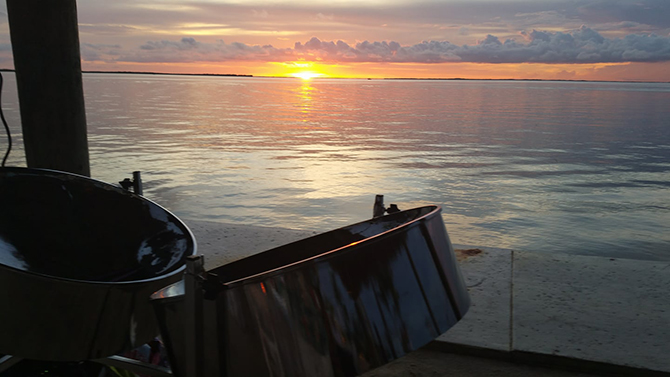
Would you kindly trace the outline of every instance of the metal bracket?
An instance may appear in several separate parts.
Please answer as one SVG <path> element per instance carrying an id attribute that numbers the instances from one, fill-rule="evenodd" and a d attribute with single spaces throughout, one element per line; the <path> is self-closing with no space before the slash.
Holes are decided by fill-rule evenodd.
<path id="1" fill-rule="evenodd" d="M 132 181 L 130 178 L 126 178 L 122 181 L 119 181 L 120 186 L 127 191 L 132 187 L 135 194 L 139 195 L 143 195 L 143 188 L 141 176 L 141 171 L 134 171 Z"/>
<path id="2" fill-rule="evenodd" d="M 375 200 L 375 202 L 373 208 L 373 217 L 378 217 L 383 216 L 385 212 L 384 201 L 384 196 L 382 195 L 376 195 Z"/>
<path id="3" fill-rule="evenodd" d="M 385 208 L 384 201 L 384 195 L 377 194 L 375 198 L 375 202 L 373 208 L 373 218 L 382 216 L 386 213 L 390 214 L 402 211 L 395 204 L 390 204 L 389 209 Z"/>
<path id="4" fill-rule="evenodd" d="M 122 369 L 141 375 L 159 377 L 174 377 L 170 369 L 128 358 L 120 356 L 111 356 L 106 358 L 91 360 L 97 363 L 113 367 Z"/>
<path id="5" fill-rule="evenodd" d="M 174 377 L 170 369 L 163 367 L 120 356 L 110 356 L 110 357 L 92 360 L 91 361 L 104 365 L 118 368 L 142 375 L 156 377 Z M 23 358 L 10 355 L 0 357 L 0 373 L 4 372 L 23 360 Z"/>

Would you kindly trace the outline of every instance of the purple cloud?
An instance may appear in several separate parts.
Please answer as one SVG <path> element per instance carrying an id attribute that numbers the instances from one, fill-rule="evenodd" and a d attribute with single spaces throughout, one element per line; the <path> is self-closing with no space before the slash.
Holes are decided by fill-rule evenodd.
<path id="1" fill-rule="evenodd" d="M 259 46 L 235 42 L 228 44 L 221 40 L 211 43 L 199 42 L 193 38 L 185 37 L 178 41 L 150 41 L 140 46 L 139 51 L 119 55 L 114 61 L 135 62 L 160 62 L 164 63 L 177 62 L 205 62 L 228 61 L 282 61 L 293 60 L 293 54 L 291 49 L 277 49 L 270 45 Z"/>
<path id="2" fill-rule="evenodd" d="M 577 30 L 565 33 L 534 30 L 520 33 L 520 42 L 513 39 L 502 41 L 494 35 L 488 35 L 473 45 L 458 45 L 445 41 L 426 41 L 413 45 L 403 46 L 393 41 L 365 41 L 352 45 L 342 41 L 323 41 L 315 37 L 304 43 L 296 42 L 293 48 L 279 49 L 269 45 L 262 46 L 239 43 L 228 44 L 222 41 L 214 43 L 201 43 L 192 38 L 183 38 L 178 41 L 152 41 L 140 46 L 141 50 L 129 55 L 119 56 L 119 61 L 152 62 L 225 61 L 237 60 L 248 61 L 263 61 L 320 60 L 330 62 L 434 63 L 455 62 L 494 63 L 601 63 L 670 61 L 670 37 L 651 34 L 631 34 L 621 38 L 606 38 L 593 29 L 583 26 Z"/>

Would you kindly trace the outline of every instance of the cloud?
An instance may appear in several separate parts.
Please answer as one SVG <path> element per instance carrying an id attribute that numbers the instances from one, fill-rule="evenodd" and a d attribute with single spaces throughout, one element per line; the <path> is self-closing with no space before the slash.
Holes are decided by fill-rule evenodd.
<path id="1" fill-rule="evenodd" d="M 252 10 L 252 15 L 255 17 L 266 19 L 269 15 L 267 11 L 265 10 L 258 11 L 255 9 Z"/>
<path id="2" fill-rule="evenodd" d="M 154 62 L 169 63 L 237 61 L 287 61 L 293 59 L 290 49 L 277 49 L 270 45 L 250 45 L 236 42 L 228 44 L 221 40 L 211 43 L 200 42 L 190 37 L 185 37 L 178 41 L 172 41 L 164 40 L 147 42 L 139 47 L 139 51 L 119 55 L 114 61 L 135 62 Z"/>
<path id="3" fill-rule="evenodd" d="M 184 36 L 196 38 L 199 43 L 214 43 L 218 37 L 251 45 L 271 43 L 280 48 L 292 47 L 294 41 L 306 42 L 314 35 L 325 41 L 343 40 L 353 45 L 357 41 L 395 41 L 407 47 L 421 41 L 447 41 L 459 45 L 473 45 L 488 34 L 496 35 L 502 43 L 509 38 L 522 42 L 517 33 L 521 30 L 547 30 L 568 32 L 585 24 L 609 38 L 620 37 L 634 33 L 651 33 L 667 36 L 670 29 L 662 27 L 669 24 L 668 10 L 670 0 L 551 0 L 531 1 L 509 0 L 422 0 L 418 2 L 390 0 L 380 7 L 381 0 L 363 0 L 349 1 L 345 7 L 342 0 L 328 1 L 323 0 L 297 1 L 280 0 L 264 1 L 214 0 L 184 2 L 180 0 L 88 0 L 78 3 L 78 10 L 82 42 L 99 43 L 119 43 L 125 46 L 137 46 L 148 41 L 178 41 Z M 226 25 L 218 27 L 191 27 L 195 21 L 203 25 Z M 291 42 L 286 42 L 279 37 L 292 37 Z"/>
<path id="4" fill-rule="evenodd" d="M 186 38 L 186 37 L 176 42 L 163 40 L 158 42 L 150 41 L 145 44 L 140 46 L 140 49 L 145 50 L 153 51 L 154 50 L 172 50 L 181 51 L 192 50 L 196 50 L 204 46 L 193 38 Z"/>
<path id="5" fill-rule="evenodd" d="M 331 21 L 335 18 L 333 14 L 326 15 L 322 13 L 317 13 L 316 15 L 316 19 L 323 21 Z"/>
<path id="6" fill-rule="evenodd" d="M 116 44 L 112 45 L 108 44 L 102 44 L 80 43 L 80 50 L 81 56 L 84 61 L 89 61 L 104 60 L 111 56 L 118 55 L 120 50 L 121 50 L 121 46 Z"/>
<path id="7" fill-rule="evenodd" d="M 497 60 L 488 62 L 506 62 L 510 63 L 527 62 L 552 63 L 605 63 L 670 61 L 670 38 L 651 34 L 630 34 L 622 38 L 606 38 L 594 30 L 584 26 L 579 29 L 570 33 L 535 31 L 521 33 L 529 43 L 520 44 L 513 41 L 498 49 Z"/>
<path id="8" fill-rule="evenodd" d="M 590 0 L 583 3 L 575 9 L 576 14 L 585 22 L 590 23 L 596 23 L 618 21 L 627 21 L 650 25 L 661 28 L 670 28 L 670 18 L 668 14 L 670 11 L 670 2 L 666 0 Z"/>
<path id="9" fill-rule="evenodd" d="M 136 32 L 140 29 L 127 25 L 115 24 L 89 24 L 79 23 L 79 29 L 80 33 L 85 34 L 102 36 L 100 35 L 106 35 L 117 36 Z"/>
<path id="10" fill-rule="evenodd" d="M 191 38 L 183 38 L 178 41 L 151 41 L 141 45 L 139 51 L 119 57 L 120 61 L 149 62 L 228 61 L 235 60 L 284 62 L 294 60 L 312 60 L 330 62 L 436 63 L 453 62 L 488 63 L 546 63 L 550 64 L 593 63 L 650 62 L 670 61 L 670 37 L 651 34 L 631 34 L 621 38 L 606 38 L 593 29 L 584 26 L 568 33 L 532 30 L 519 33 L 521 42 L 511 39 L 503 41 L 491 34 L 471 45 L 458 45 L 445 41 L 425 41 L 418 44 L 403 46 L 395 41 L 364 41 L 351 45 L 343 41 L 323 41 L 315 37 L 304 43 L 296 42 L 293 48 L 276 48 L 270 45 L 250 45 L 242 43 L 226 43 L 220 40 L 215 43 L 203 43 Z"/>

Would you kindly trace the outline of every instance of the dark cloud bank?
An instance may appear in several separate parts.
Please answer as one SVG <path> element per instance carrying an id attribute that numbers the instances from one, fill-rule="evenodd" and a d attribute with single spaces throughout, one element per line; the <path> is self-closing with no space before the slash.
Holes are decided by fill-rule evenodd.
<path id="1" fill-rule="evenodd" d="M 227 44 L 222 41 L 214 43 L 201 43 L 192 38 L 184 38 L 179 41 L 163 41 L 149 42 L 141 46 L 141 51 L 131 56 L 121 56 L 118 60 L 141 62 L 171 62 L 245 60 L 252 61 L 289 61 L 301 59 L 312 60 L 317 59 L 327 62 L 365 62 L 420 63 L 466 62 L 481 63 L 608 63 L 631 62 L 655 62 L 670 61 L 670 37 L 651 34 L 633 34 L 620 38 L 606 38 L 594 30 L 584 26 L 577 30 L 568 33 L 539 31 L 522 32 L 523 43 L 510 39 L 503 41 L 491 34 L 474 45 L 456 45 L 446 41 L 427 41 L 410 46 L 402 46 L 396 42 L 361 42 L 352 46 L 342 41 L 322 41 L 315 37 L 305 43 L 297 42 L 293 48 L 279 49 L 269 45 L 263 46 L 238 43 Z"/>

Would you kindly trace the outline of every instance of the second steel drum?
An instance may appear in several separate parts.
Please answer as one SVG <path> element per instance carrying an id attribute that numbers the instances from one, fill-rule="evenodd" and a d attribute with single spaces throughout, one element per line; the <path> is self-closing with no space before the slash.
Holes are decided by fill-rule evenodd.
<path id="1" fill-rule="evenodd" d="M 427 206 L 376 218 L 279 247 L 208 271 L 208 278 L 196 289 L 205 296 L 200 307 L 186 307 L 184 282 L 180 282 L 164 288 L 152 296 L 162 335 L 168 347 L 173 373 L 184 377 L 194 370 L 204 376 L 354 376 L 384 364 L 426 344 L 453 326 L 468 310 L 470 300 L 438 207 Z M 195 337 L 186 319 L 194 314 L 200 327 Z"/>

